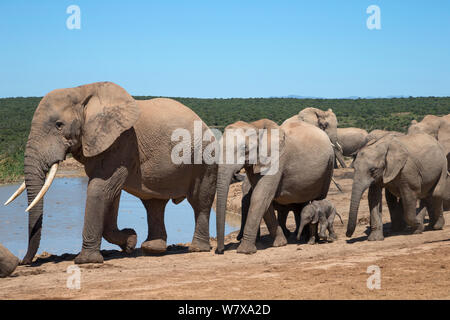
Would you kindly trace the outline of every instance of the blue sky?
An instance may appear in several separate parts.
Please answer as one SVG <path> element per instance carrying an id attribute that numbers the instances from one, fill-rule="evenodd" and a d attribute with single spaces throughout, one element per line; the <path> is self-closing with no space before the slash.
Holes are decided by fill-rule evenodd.
<path id="1" fill-rule="evenodd" d="M 450 96 L 450 1 L 444 0 L 422 1 L 404 0 L 265 1 L 261 0 L 183 1 L 169 0 L 143 1 L 42 0 L 38 1 L 0 0 L 0 97 L 19 96 L 41 96 L 54 89 L 107 80 L 118 83 L 133 95 L 155 95 L 179 97 L 262 97 L 294 95 L 323 97 L 376 96 L 404 95 L 409 96 Z M 81 30 L 70 30 L 66 28 L 67 7 L 74 4 L 81 8 Z M 366 7 L 375 4 L 381 8 L 381 30 L 368 30 Z"/>

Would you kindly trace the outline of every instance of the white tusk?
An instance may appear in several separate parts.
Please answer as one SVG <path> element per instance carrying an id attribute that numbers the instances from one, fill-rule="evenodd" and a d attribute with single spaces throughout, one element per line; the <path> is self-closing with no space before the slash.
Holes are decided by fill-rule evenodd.
<path id="1" fill-rule="evenodd" d="M 56 174 L 58 167 L 58 163 L 54 163 L 51 167 L 47 177 L 43 186 L 37 196 L 27 208 L 25 211 L 27 212 L 33 208 L 44 196 L 45 194 L 48 190 L 56 175 Z"/>
<path id="2" fill-rule="evenodd" d="M 17 190 L 4 204 L 5 206 L 12 202 L 14 200 L 26 189 L 26 185 L 24 181 Z"/>

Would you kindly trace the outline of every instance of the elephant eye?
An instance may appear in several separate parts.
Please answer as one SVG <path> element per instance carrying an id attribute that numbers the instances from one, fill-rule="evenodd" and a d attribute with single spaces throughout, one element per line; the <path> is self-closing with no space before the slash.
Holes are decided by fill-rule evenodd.
<path id="1" fill-rule="evenodd" d="M 63 128 L 64 124 L 63 122 L 59 121 L 57 121 L 56 123 L 56 127 L 59 131 L 60 130 Z"/>

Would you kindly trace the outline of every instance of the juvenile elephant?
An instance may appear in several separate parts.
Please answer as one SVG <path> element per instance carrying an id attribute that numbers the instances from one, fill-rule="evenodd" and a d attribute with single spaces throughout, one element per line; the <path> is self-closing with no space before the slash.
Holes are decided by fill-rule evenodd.
<path id="1" fill-rule="evenodd" d="M 342 218 L 337 212 L 335 206 L 327 199 L 322 200 L 315 200 L 308 204 L 301 210 L 300 219 L 300 226 L 297 232 L 297 240 L 300 240 L 301 234 L 305 226 L 309 225 L 310 230 L 309 234 L 310 238 L 308 243 L 313 245 L 316 241 L 316 236 L 320 239 L 332 242 L 338 239 L 333 227 L 335 216 L 338 215 L 342 223 Z M 326 231 L 330 234 L 327 237 Z"/>
<path id="2" fill-rule="evenodd" d="M 19 259 L 13 255 L 10 251 L 0 244 L 0 278 L 6 277 L 10 275 L 15 270 L 19 263 Z"/>
<path id="3" fill-rule="evenodd" d="M 342 149 L 343 156 L 351 156 L 361 148 L 365 145 L 367 135 L 368 135 L 367 131 L 363 129 L 350 127 L 351 128 L 337 128 L 337 135 L 339 143 Z"/>
<path id="4" fill-rule="evenodd" d="M 342 152 L 342 148 L 339 141 L 337 132 L 338 122 L 337 118 L 331 108 L 326 111 L 316 108 L 309 107 L 302 110 L 296 115 L 286 120 L 284 123 L 291 121 L 300 120 L 311 124 L 325 131 L 333 145 L 334 150 L 335 154 L 335 158 L 338 160 L 342 167 L 346 167 L 343 156 Z"/>
<path id="5" fill-rule="evenodd" d="M 237 253 L 256 253 L 255 240 L 261 220 L 264 215 L 271 235 L 275 238 L 274 246 L 286 245 L 287 241 L 275 218 L 272 203 L 274 201 L 282 205 L 287 205 L 293 203 L 302 203 L 312 200 L 325 198 L 328 192 L 333 170 L 334 155 L 332 146 L 329 138 L 323 131 L 310 124 L 298 120 L 279 126 L 272 121 L 265 119 L 250 123 L 240 121 L 226 127 L 220 143 L 222 157 L 230 151 L 237 160 L 239 151 L 244 154 L 243 159 L 240 163 L 225 163 L 219 164 L 217 183 L 217 253 L 223 253 L 224 247 L 224 231 L 226 204 L 230 182 L 235 172 L 244 167 L 252 187 L 248 216 L 241 241 Z M 279 152 L 279 157 L 271 158 L 268 163 L 262 156 L 255 162 L 250 161 L 252 154 L 260 152 L 264 149 L 263 142 L 274 141 Z M 258 143 L 251 143 L 253 135 L 267 137 L 267 139 L 257 139 Z M 236 146 L 223 143 L 233 139 L 233 136 L 237 138 Z M 272 150 L 266 154 L 273 156 Z M 276 170 L 269 173 L 276 166 Z"/>
<path id="6" fill-rule="evenodd" d="M 134 100 L 122 87 L 110 82 L 99 82 L 72 88 L 55 90 L 49 93 L 40 101 L 32 120 L 31 129 L 26 147 L 24 164 L 25 182 L 8 202 L 12 200 L 26 188 L 28 193 L 29 229 L 29 247 L 23 262 L 29 265 L 38 249 L 41 235 L 43 212 L 43 197 L 55 176 L 58 164 L 63 161 L 68 153 L 84 165 L 89 180 L 88 185 L 81 253 L 75 258 L 75 263 L 102 263 L 103 259 L 100 250 L 102 236 L 109 242 L 117 245 L 127 252 L 134 250 L 137 238 L 133 229 L 118 230 L 117 221 L 120 196 L 122 189 L 140 198 L 147 211 L 148 237 L 141 247 L 145 252 L 164 252 L 166 248 L 166 233 L 164 223 L 164 208 L 171 198 L 175 203 L 186 197 L 195 212 L 195 233 L 190 247 L 190 251 L 209 251 L 209 215 L 214 196 L 217 171 L 217 164 L 208 165 L 201 161 L 194 164 L 193 155 L 183 151 L 183 161 L 178 161 L 177 154 L 180 137 L 176 133 L 185 134 L 190 141 L 185 141 L 192 146 L 195 126 L 198 133 L 214 141 L 214 135 L 194 112 L 175 100 L 163 98 L 147 100 Z M 205 148 L 205 142 L 199 146 L 199 155 Z"/>
<path id="7" fill-rule="evenodd" d="M 444 225 L 444 220 L 442 212 L 442 204 L 445 193 L 445 189 L 447 174 L 447 162 L 442 148 L 435 139 L 426 134 L 414 134 L 403 136 L 387 135 L 366 145 L 358 154 L 354 163 L 355 170 L 348 223 L 346 236 L 351 237 L 355 229 L 359 204 L 364 191 L 369 187 L 370 231 L 369 240 L 384 240 L 381 210 L 381 202 L 382 188 L 385 188 L 387 202 L 393 227 L 400 224 L 402 215 L 406 223 L 412 228 L 414 233 L 421 233 L 423 229 L 423 214 L 416 215 L 416 204 L 418 199 L 423 199 L 430 213 L 430 219 L 429 228 L 434 229 L 441 229 Z M 399 203 L 396 198 L 402 199 Z"/>

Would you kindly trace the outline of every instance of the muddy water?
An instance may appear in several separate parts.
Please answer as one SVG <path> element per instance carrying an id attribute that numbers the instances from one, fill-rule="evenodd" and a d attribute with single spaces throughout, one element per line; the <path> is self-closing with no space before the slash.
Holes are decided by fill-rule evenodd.
<path id="1" fill-rule="evenodd" d="M 80 251 L 82 242 L 82 234 L 87 183 L 87 178 L 56 178 L 45 197 L 43 226 L 41 243 L 38 253 L 45 251 L 53 254 L 76 253 Z M 26 207 L 27 203 L 25 192 L 5 208 L 3 204 L 20 185 L 6 185 L 0 187 L 0 242 L 19 258 L 23 258 L 26 252 L 28 232 Z M 168 236 L 167 243 L 171 244 L 191 242 L 194 230 L 194 211 L 186 200 L 175 206 L 171 201 L 167 204 L 165 216 L 166 229 Z M 147 225 L 146 212 L 140 200 L 126 192 L 122 192 L 119 210 L 118 228 L 134 228 L 138 236 L 138 247 L 147 238 Z M 226 233 L 237 230 L 239 225 L 237 219 L 227 220 Z M 210 235 L 216 237 L 215 215 L 212 211 L 210 222 Z M 102 249 L 119 249 L 119 247 L 102 240 Z"/>

